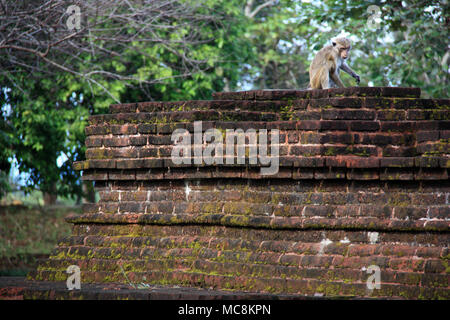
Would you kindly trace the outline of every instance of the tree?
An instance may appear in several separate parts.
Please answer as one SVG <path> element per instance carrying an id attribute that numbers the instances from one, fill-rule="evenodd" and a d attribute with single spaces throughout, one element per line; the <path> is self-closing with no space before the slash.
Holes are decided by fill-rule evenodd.
<path id="1" fill-rule="evenodd" d="M 307 87 L 308 83 L 308 64 L 306 51 L 308 51 L 307 43 L 302 38 L 309 27 L 301 23 L 305 18 L 298 9 L 298 1 L 287 0 L 267 1 L 263 1 L 247 0 L 244 11 L 245 15 L 250 21 L 250 26 L 248 31 L 245 35 L 251 42 L 257 56 L 248 71 L 247 79 L 253 83 L 254 88 L 270 88 L 303 89 Z"/>
<path id="2" fill-rule="evenodd" d="M 206 1 L 163 0 L 155 1 L 74 1 L 82 14 L 81 29 L 68 30 L 66 23 L 71 13 L 66 13 L 67 2 L 55 1 L 1 1 L 0 34 L 0 78 L 3 86 L 11 89 L 5 102 L 11 105 L 11 113 L 5 121 L 11 126 L 12 148 L 22 171 L 31 174 L 28 189 L 38 186 L 44 193 L 64 195 L 81 193 L 79 175 L 71 169 L 71 162 L 84 159 L 84 128 L 89 114 L 104 113 L 111 103 L 132 101 L 192 99 L 210 97 L 212 92 L 222 90 L 225 84 L 223 80 L 224 75 L 228 78 L 231 86 L 235 86 L 238 79 L 237 69 L 250 53 L 249 46 L 239 36 L 243 29 L 235 4 Z M 57 161 L 62 155 L 68 160 L 58 165 Z"/>
<path id="3" fill-rule="evenodd" d="M 449 77 L 450 73 L 449 64 L 450 48 L 448 44 L 450 33 L 448 13 L 450 8 L 448 1 L 422 1 L 418 0 L 400 1 L 347 1 L 327 0 L 325 1 L 313 1 L 296 6 L 296 12 L 303 17 L 302 24 L 307 26 L 301 36 L 307 42 L 307 47 L 313 49 L 308 60 L 312 61 L 312 55 L 332 38 L 344 32 L 352 39 L 354 44 L 351 56 L 351 63 L 361 76 L 361 86 L 414 86 L 421 87 L 424 97 L 446 98 L 450 96 L 449 85 Z M 344 73 L 343 78 L 347 85 L 354 85 L 353 80 Z"/>
<path id="4" fill-rule="evenodd" d="M 449 98 L 449 36 L 448 1 L 432 1 L 409 0 L 393 2 L 385 1 L 354 1 L 235 0 L 75 0 L 69 4 L 63 0 L 13 1 L 0 0 L 0 84 L 11 91 L 2 98 L 1 105 L 10 104 L 12 112 L 7 115 L 3 111 L 0 126 L 0 161 L 16 156 L 21 170 L 32 175 L 29 188 L 39 187 L 47 193 L 80 194 L 79 174 L 70 169 L 71 162 L 84 159 L 84 128 L 88 115 L 106 112 L 110 103 L 159 100 L 209 99 L 213 91 L 268 88 L 303 89 L 308 85 L 308 69 L 315 53 L 332 38 L 342 33 L 349 35 L 353 42 L 351 65 L 361 76 L 361 86 L 421 86 L 424 97 Z M 354 85 L 353 79 L 342 73 L 342 79 L 346 85 Z M 380 17 L 368 9 L 376 4 Z M 77 7 L 81 16 L 80 25 L 77 25 Z M 57 163 L 63 154 L 66 162 Z"/>
<path id="5" fill-rule="evenodd" d="M 259 57 L 246 77 L 254 88 L 287 88 L 294 89 L 305 88 L 309 80 L 307 71 L 315 53 L 334 37 L 343 33 L 351 38 L 354 44 L 351 56 L 351 66 L 361 74 L 361 86 L 417 86 L 422 88 L 423 97 L 449 98 L 450 49 L 448 42 L 450 34 L 448 13 L 450 9 L 449 1 L 422 1 L 418 0 L 400 1 L 361 1 L 357 0 L 347 1 L 330 0 L 320 1 L 300 1 L 279 0 L 275 1 L 247 0 L 245 13 L 251 21 L 250 30 L 246 35 L 251 42 Z M 356 85 L 352 79 L 344 73 L 342 77 L 345 85 Z M 375 11 L 369 7 L 376 6 Z"/>
<path id="6" fill-rule="evenodd" d="M 10 189 L 8 179 L 11 167 L 9 159 L 12 155 L 11 141 L 10 134 L 12 130 L 11 129 L 6 120 L 6 115 L 1 109 L 0 118 L 0 146 L 2 147 L 2 151 L 0 151 L 0 200 Z M 5 101 L 6 94 L 6 90 L 0 90 L 0 104 L 3 105 Z"/>

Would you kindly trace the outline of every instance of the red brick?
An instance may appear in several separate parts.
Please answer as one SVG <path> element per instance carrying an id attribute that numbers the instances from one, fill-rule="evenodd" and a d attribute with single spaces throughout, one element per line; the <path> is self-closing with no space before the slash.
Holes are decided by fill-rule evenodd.
<path id="1" fill-rule="evenodd" d="M 422 168 L 417 172 L 415 172 L 415 179 L 418 180 L 447 180 L 448 178 L 448 174 L 447 169 L 428 169 Z"/>
<path id="2" fill-rule="evenodd" d="M 399 122 L 395 121 L 382 121 L 381 124 L 381 131 L 388 131 L 386 132 L 394 131 L 405 132 L 412 131 L 414 127 L 415 123 L 416 122 L 408 121 L 403 121 Z"/>
<path id="3" fill-rule="evenodd" d="M 352 180 L 378 180 L 379 178 L 379 172 L 377 171 L 372 170 L 356 169 L 351 169 L 351 171 L 347 172 L 347 179 Z"/>
<path id="4" fill-rule="evenodd" d="M 321 121 L 317 120 L 305 120 L 301 121 L 298 121 L 296 125 L 297 130 L 317 130 L 321 128 Z"/>
<path id="5" fill-rule="evenodd" d="M 88 136 L 85 141 L 86 148 L 87 147 L 101 147 L 102 145 L 102 137 L 92 136 Z"/>
<path id="6" fill-rule="evenodd" d="M 130 139 L 130 144 L 134 146 L 142 146 L 147 144 L 147 136 L 131 136 Z"/>
<path id="7" fill-rule="evenodd" d="M 136 148 L 132 147 L 128 147 L 124 148 L 116 148 L 112 149 L 113 155 L 116 158 L 136 158 L 138 157 L 138 153 Z"/>
<path id="8" fill-rule="evenodd" d="M 108 160 L 110 159 L 105 160 L 101 159 L 99 160 L 91 159 L 93 160 L 88 160 L 89 164 L 89 168 L 108 169 L 117 167 L 116 166 L 116 160 Z"/>
<path id="9" fill-rule="evenodd" d="M 418 131 L 416 134 L 416 138 L 418 143 L 431 141 L 435 141 L 439 140 L 439 131 Z"/>
<path id="10" fill-rule="evenodd" d="M 93 171 L 85 172 L 87 171 L 83 172 L 82 179 L 83 181 L 98 180 L 108 180 L 108 172 L 91 172 Z"/>
<path id="11" fill-rule="evenodd" d="M 121 147 L 128 146 L 130 143 L 130 141 L 128 137 L 104 137 L 103 139 L 103 143 L 105 147 Z"/>
<path id="12" fill-rule="evenodd" d="M 294 145 L 290 147 L 290 154 L 296 156 L 306 156 L 306 157 L 310 156 L 314 156 L 321 155 L 323 147 L 319 145 L 311 146 L 307 146 L 299 145 L 301 146 Z"/>
<path id="13" fill-rule="evenodd" d="M 416 252 L 415 255 L 419 257 L 428 258 L 438 258 L 440 257 L 441 249 L 440 247 L 418 247 Z"/>
<path id="14" fill-rule="evenodd" d="M 85 133 L 87 136 L 94 135 L 105 135 L 109 133 L 110 133 L 110 128 L 109 126 L 99 125 L 90 125 L 92 126 L 87 126 L 85 129 Z"/>
<path id="15" fill-rule="evenodd" d="M 380 167 L 400 168 L 405 167 L 413 167 L 414 165 L 414 158 L 408 157 L 392 157 L 388 158 L 381 158 L 380 161 Z"/>
<path id="16" fill-rule="evenodd" d="M 352 133 L 332 132 L 334 133 L 320 134 L 320 143 L 334 143 L 351 144 L 354 142 Z"/>
<path id="17" fill-rule="evenodd" d="M 399 121 L 404 120 L 406 119 L 406 115 L 405 111 L 401 110 L 379 110 L 381 111 L 377 111 L 377 120 L 392 121 Z"/>
<path id="18" fill-rule="evenodd" d="M 109 179 L 112 180 L 135 180 L 136 178 L 136 174 L 134 170 L 121 170 L 119 171 L 110 171 L 109 174 Z"/>
<path id="19" fill-rule="evenodd" d="M 323 169 L 316 169 L 314 172 L 314 178 L 317 179 L 344 179 L 346 178 L 346 174 L 344 170 L 334 169 L 325 168 Z"/>
<path id="20" fill-rule="evenodd" d="M 371 120 L 375 119 L 375 111 L 367 110 L 362 110 L 340 109 L 342 110 L 334 109 L 324 109 L 326 110 L 322 110 L 322 119 L 325 120 Z"/>
<path id="21" fill-rule="evenodd" d="M 335 130 L 345 131 L 348 131 L 350 123 L 350 121 L 334 120 L 321 120 L 320 123 L 320 128 L 318 128 L 322 131 Z M 309 130 L 313 130 L 315 129 L 311 129 Z"/>
<path id="22" fill-rule="evenodd" d="M 380 130 L 380 123 L 376 121 L 350 121 L 350 129 L 356 131 L 376 131 Z"/>
<path id="23" fill-rule="evenodd" d="M 294 179 L 313 179 L 314 177 L 314 171 L 311 169 L 299 168 L 293 170 L 292 177 Z"/>
<path id="24" fill-rule="evenodd" d="M 127 124 L 123 125 L 110 125 L 112 134 L 117 135 L 123 135 L 136 134 L 137 132 L 137 126 L 135 125 L 130 124 Z"/>
<path id="25" fill-rule="evenodd" d="M 141 133 L 155 133 L 156 131 L 156 125 L 154 124 L 139 124 L 137 128 L 140 134 Z"/>
<path id="26" fill-rule="evenodd" d="M 347 168 L 378 168 L 380 165 L 380 159 L 378 158 L 373 157 L 367 158 L 346 157 L 345 159 Z"/>
<path id="27" fill-rule="evenodd" d="M 138 151 L 137 152 L 139 158 L 158 157 L 158 148 L 154 147 L 142 147 L 140 148 L 134 149 Z"/>
<path id="28" fill-rule="evenodd" d="M 446 262 L 445 262 L 441 260 L 436 260 L 432 259 L 434 260 L 427 260 L 425 263 L 424 273 L 442 273 L 446 271 Z"/>

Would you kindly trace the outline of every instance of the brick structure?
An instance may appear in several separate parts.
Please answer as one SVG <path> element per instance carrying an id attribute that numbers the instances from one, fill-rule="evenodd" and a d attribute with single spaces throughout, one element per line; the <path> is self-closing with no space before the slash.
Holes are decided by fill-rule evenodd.
<path id="1" fill-rule="evenodd" d="M 84 215 L 68 218 L 73 225 L 73 234 L 60 242 L 49 259 L 42 262 L 37 270 L 28 276 L 33 280 L 66 281 L 66 267 L 75 264 L 81 268 L 82 283 L 126 282 L 222 289 L 262 293 L 337 296 L 449 299 L 450 187 L 448 178 L 450 165 L 450 99 L 421 99 L 419 88 L 351 88 L 303 91 L 289 90 L 264 90 L 213 94 L 212 101 L 149 102 L 111 105 L 110 114 L 91 116 L 86 131 L 87 160 L 73 165 L 78 170 L 83 170 L 83 180 L 93 180 L 100 195 L 100 202 L 84 205 Z M 279 129 L 279 171 L 275 175 L 261 176 L 259 164 L 201 164 L 175 164 L 171 158 L 173 130 L 181 127 L 193 133 L 195 121 L 202 121 L 202 131 L 215 127 L 223 132 L 227 129 Z M 370 275 L 365 270 L 373 264 L 381 269 L 381 289 L 368 290 L 366 281 Z"/>

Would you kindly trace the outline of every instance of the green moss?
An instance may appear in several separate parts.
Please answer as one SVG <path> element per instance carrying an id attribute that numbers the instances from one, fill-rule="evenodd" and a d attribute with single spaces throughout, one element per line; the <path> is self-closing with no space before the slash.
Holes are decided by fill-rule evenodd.
<path id="1" fill-rule="evenodd" d="M 329 147 L 331 148 L 327 148 L 327 151 L 325 153 L 326 156 L 332 156 L 336 154 L 336 151 L 334 147 Z"/>
<path id="2" fill-rule="evenodd" d="M 288 104 L 284 106 L 281 107 L 279 112 L 280 116 L 280 120 L 285 121 L 287 121 L 293 119 L 293 115 L 294 113 L 292 100 L 288 100 Z"/>
<path id="3" fill-rule="evenodd" d="M 408 194 L 402 193 L 392 193 L 388 200 L 388 204 L 392 206 L 409 206 L 411 202 L 409 198 Z"/>

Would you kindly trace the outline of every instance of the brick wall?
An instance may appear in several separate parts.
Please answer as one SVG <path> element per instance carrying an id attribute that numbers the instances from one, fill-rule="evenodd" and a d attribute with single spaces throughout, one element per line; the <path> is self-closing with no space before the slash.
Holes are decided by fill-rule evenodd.
<path id="1" fill-rule="evenodd" d="M 109 114 L 90 117 L 86 133 L 86 161 L 75 163 L 73 167 L 83 171 L 83 179 L 94 181 L 100 196 L 100 202 L 84 205 L 84 215 L 67 219 L 73 226 L 73 235 L 62 240 L 49 259 L 42 262 L 37 271 L 30 274 L 30 278 L 61 281 L 66 279 L 65 269 L 72 263 L 81 266 L 83 282 L 127 282 L 126 277 L 133 282 L 183 285 L 210 288 L 309 295 L 319 293 L 329 296 L 373 296 L 415 298 L 449 298 L 449 234 L 450 99 L 421 99 L 419 88 L 352 88 L 304 91 L 288 90 L 268 90 L 216 93 L 211 101 L 153 102 L 112 105 Z M 170 157 L 174 144 L 170 134 L 179 127 L 194 133 L 194 121 L 202 121 L 202 130 L 253 129 L 279 129 L 279 171 L 275 175 L 261 176 L 259 164 L 211 164 L 175 164 Z M 365 271 L 371 264 L 381 268 L 381 289 L 368 290 L 366 284 L 369 275 Z"/>

